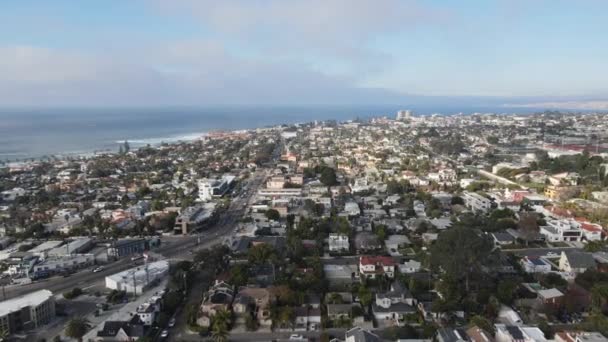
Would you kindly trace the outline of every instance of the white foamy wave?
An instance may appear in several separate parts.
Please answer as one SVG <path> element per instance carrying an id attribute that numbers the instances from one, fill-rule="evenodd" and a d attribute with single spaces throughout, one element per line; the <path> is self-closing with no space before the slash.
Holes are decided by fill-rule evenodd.
<path id="1" fill-rule="evenodd" d="M 206 134 L 203 133 L 191 133 L 177 136 L 163 137 L 153 138 L 135 139 L 116 140 L 115 143 L 120 144 L 124 143 L 125 140 L 130 144 L 139 145 L 148 145 L 146 144 L 154 145 L 158 145 L 162 143 L 174 143 L 182 141 L 186 142 L 191 141 L 197 140 L 201 138 Z"/>

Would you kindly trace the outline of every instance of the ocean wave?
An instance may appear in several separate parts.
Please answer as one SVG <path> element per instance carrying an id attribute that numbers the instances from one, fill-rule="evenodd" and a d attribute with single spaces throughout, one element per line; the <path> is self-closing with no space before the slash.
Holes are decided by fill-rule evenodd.
<path id="1" fill-rule="evenodd" d="M 154 145 L 158 145 L 162 143 L 173 143 L 181 141 L 193 141 L 201 138 L 206 134 L 202 133 L 191 133 L 175 136 L 163 137 L 149 138 L 137 139 L 133 139 L 115 140 L 114 143 L 121 144 L 126 140 L 129 144 L 136 145 L 148 145 L 146 144 Z"/>

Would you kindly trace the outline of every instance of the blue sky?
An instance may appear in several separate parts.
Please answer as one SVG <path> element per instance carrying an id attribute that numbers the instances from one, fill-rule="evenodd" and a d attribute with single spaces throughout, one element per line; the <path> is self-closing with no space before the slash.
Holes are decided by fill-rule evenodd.
<path id="1" fill-rule="evenodd" d="M 409 103 L 458 97 L 473 101 L 491 101 L 495 103 L 608 100 L 608 62 L 608 2 L 601 0 L 419 0 L 107 0 L 75 1 L 7 0 L 0 2 L 0 106 L 39 105 L 160 105 L 380 103 Z"/>

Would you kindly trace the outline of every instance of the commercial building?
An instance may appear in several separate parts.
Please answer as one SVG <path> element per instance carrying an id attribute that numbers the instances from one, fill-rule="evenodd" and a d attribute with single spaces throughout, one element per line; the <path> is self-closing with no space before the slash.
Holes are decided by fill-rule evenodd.
<path id="1" fill-rule="evenodd" d="M 106 287 L 113 290 L 125 291 L 128 293 L 140 294 L 165 276 L 169 270 L 169 264 L 167 260 L 162 260 L 124 271 L 106 277 Z"/>
<path id="2" fill-rule="evenodd" d="M 145 251 L 146 243 L 145 239 L 122 239 L 112 243 L 108 249 L 108 255 L 115 258 L 119 258 L 135 254 L 140 254 Z"/>
<path id="3" fill-rule="evenodd" d="M 93 247 L 93 243 L 92 239 L 88 238 L 77 238 L 64 245 L 54 248 L 48 251 L 48 256 L 65 256 L 73 254 L 80 254 L 84 253 L 88 251 Z"/>
<path id="4" fill-rule="evenodd" d="M 48 290 L 41 290 L 19 297 L 3 301 L 0 307 L 0 329 L 11 334 L 18 332 L 25 331 L 37 328 L 49 323 L 55 316 L 55 303 L 53 293 Z"/>
<path id="5" fill-rule="evenodd" d="M 48 274 L 59 273 L 65 271 L 69 271 L 90 266 L 95 263 L 95 256 L 92 254 L 73 254 L 75 255 L 61 256 L 54 256 L 48 257 L 41 262 L 33 266 L 34 275 L 38 275 L 42 273 L 50 273 Z"/>
<path id="6" fill-rule="evenodd" d="M 224 195 L 231 185 L 235 178 L 235 176 L 231 175 L 225 175 L 219 179 L 210 179 L 206 178 L 198 180 L 198 188 L 199 200 L 205 202 L 212 200 L 214 197 L 218 197 Z"/>
<path id="7" fill-rule="evenodd" d="M 215 212 L 216 203 L 205 203 L 204 205 L 200 205 L 186 208 L 176 219 L 174 229 L 175 233 L 187 234 L 192 231 L 198 230 L 203 228 L 209 221 L 212 217 Z"/>
<path id="8" fill-rule="evenodd" d="M 282 198 L 288 198 L 301 197 L 302 193 L 302 189 L 298 188 L 289 188 L 271 189 L 267 188 L 258 190 L 258 196 L 261 198 L 271 199 Z"/>

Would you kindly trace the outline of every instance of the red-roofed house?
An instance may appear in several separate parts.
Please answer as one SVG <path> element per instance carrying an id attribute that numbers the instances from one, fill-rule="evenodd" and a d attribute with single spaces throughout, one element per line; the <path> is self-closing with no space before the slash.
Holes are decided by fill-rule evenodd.
<path id="1" fill-rule="evenodd" d="M 361 275 L 374 279 L 377 276 L 385 275 L 389 278 L 393 278 L 395 273 L 395 267 L 396 263 L 392 257 L 382 256 L 360 256 L 359 270 Z"/>

